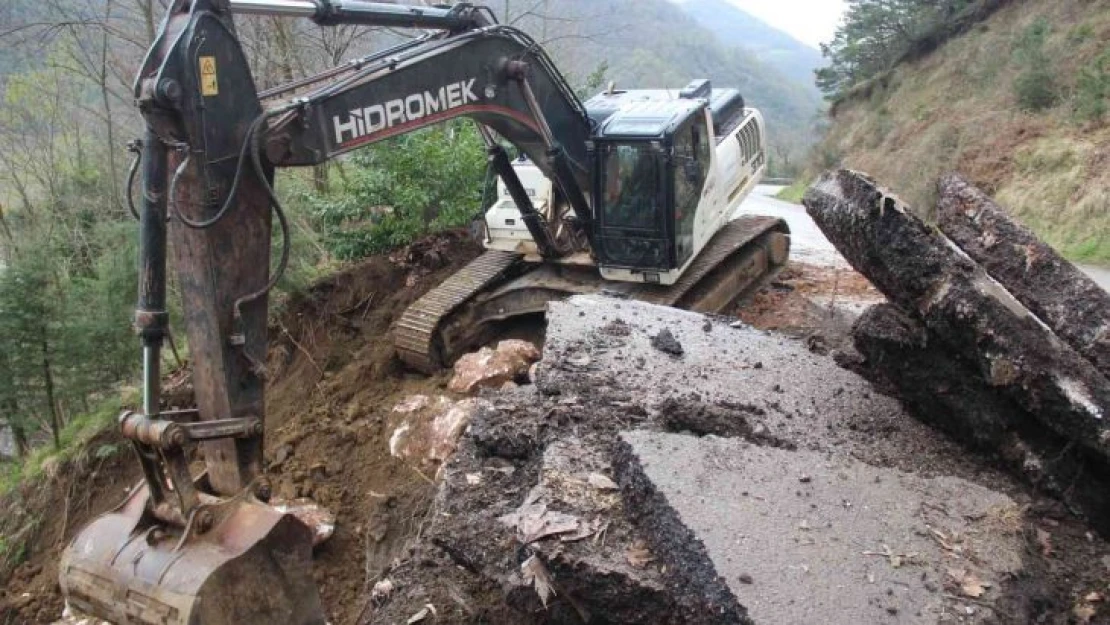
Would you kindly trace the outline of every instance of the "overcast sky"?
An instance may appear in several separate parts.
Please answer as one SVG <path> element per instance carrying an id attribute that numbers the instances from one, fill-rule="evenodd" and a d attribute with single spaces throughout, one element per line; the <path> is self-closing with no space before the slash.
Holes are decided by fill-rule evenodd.
<path id="1" fill-rule="evenodd" d="M 777 28 L 790 34 L 798 40 L 815 47 L 831 39 L 846 7 L 844 0 L 730 0 L 735 4 Z"/>

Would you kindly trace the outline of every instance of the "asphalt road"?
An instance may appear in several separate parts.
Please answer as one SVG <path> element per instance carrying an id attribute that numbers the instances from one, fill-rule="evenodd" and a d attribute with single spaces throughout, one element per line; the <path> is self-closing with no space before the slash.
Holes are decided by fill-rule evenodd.
<path id="1" fill-rule="evenodd" d="M 799 261 L 822 266 L 847 266 L 847 263 L 809 217 L 802 206 L 776 199 L 775 196 L 783 187 L 770 185 L 760 185 L 738 209 L 735 216 L 739 216 L 747 214 L 775 216 L 786 220 L 792 232 L 792 257 Z M 1076 265 L 1106 290 L 1110 292 L 1110 268 L 1084 265 Z"/>
<path id="2" fill-rule="evenodd" d="M 768 185 L 760 185 L 740 206 L 734 216 L 751 215 L 762 215 L 782 218 L 786 221 L 791 231 L 791 257 L 797 261 L 820 266 L 847 267 L 848 263 L 822 233 L 807 214 L 803 206 L 776 199 L 774 195 L 780 191 L 783 187 Z"/>
<path id="3" fill-rule="evenodd" d="M 1079 268 L 1091 276 L 1092 279 L 1106 290 L 1110 292 L 1110 268 L 1081 265 L 1078 265 Z"/>

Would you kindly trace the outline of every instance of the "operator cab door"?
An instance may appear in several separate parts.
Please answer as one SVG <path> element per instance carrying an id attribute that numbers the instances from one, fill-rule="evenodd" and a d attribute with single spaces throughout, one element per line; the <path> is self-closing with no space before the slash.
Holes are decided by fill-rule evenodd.
<path id="1" fill-rule="evenodd" d="M 666 177 L 670 168 L 660 141 L 638 141 L 602 142 L 598 147 L 598 188 L 594 189 L 598 204 L 599 248 L 597 252 L 602 264 L 607 266 L 658 272 L 664 272 L 672 268 L 673 258 L 669 195 Z"/>
<path id="2" fill-rule="evenodd" d="M 672 140 L 673 148 L 669 178 L 672 182 L 673 230 L 675 234 L 674 251 L 674 268 L 683 267 L 693 256 L 695 244 L 695 222 L 711 166 L 711 141 L 706 114 L 703 108 L 675 131 Z"/>

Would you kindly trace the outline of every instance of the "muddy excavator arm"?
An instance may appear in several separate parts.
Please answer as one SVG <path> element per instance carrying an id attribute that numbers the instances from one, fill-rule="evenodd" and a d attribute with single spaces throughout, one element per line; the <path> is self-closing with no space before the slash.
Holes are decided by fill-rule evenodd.
<path id="1" fill-rule="evenodd" d="M 490 11 L 462 3 L 451 8 L 413 7 L 347 0 L 174 0 L 139 74 L 134 95 L 148 127 L 143 140 L 139 302 L 135 320 L 143 345 L 143 408 L 120 417 L 123 434 L 133 445 L 146 479 L 121 506 L 81 531 L 64 554 L 60 574 L 63 591 L 76 608 L 115 623 L 320 625 L 326 620 L 310 574 L 311 534 L 301 522 L 266 505 L 271 489 L 263 474 L 264 398 L 268 293 L 282 272 L 288 256 L 288 227 L 273 188 L 274 167 L 316 165 L 367 144 L 463 115 L 476 120 L 486 141 L 491 168 L 504 180 L 521 209 L 523 219 L 543 255 L 558 255 L 550 229 L 532 203 L 493 133 L 514 144 L 540 166 L 566 198 L 585 237 L 590 235 L 588 147 L 591 128 L 584 108 L 541 48 L 521 31 L 496 24 Z M 259 94 L 233 23 L 233 12 L 306 17 L 324 25 L 353 23 L 429 29 L 433 32 L 310 78 Z M 176 269 L 184 304 L 184 319 L 194 365 L 195 411 L 163 412 L 160 405 L 161 347 L 167 334 L 166 261 Z M 285 237 L 277 269 L 271 270 L 271 232 L 275 217 Z M 189 472 L 192 448 L 198 447 L 206 469 L 199 477 Z"/>

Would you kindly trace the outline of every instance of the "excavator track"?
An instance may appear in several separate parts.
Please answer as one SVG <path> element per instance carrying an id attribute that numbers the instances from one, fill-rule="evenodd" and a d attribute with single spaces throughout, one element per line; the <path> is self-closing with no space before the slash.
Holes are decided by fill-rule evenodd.
<path id="1" fill-rule="evenodd" d="M 406 311 L 394 329 L 396 350 L 404 363 L 417 370 L 431 374 L 450 364 L 455 354 L 442 353 L 468 343 L 481 332 L 472 331 L 515 316 L 542 312 L 545 302 L 577 294 L 607 290 L 624 294 L 629 298 L 701 312 L 719 313 L 761 286 L 785 265 L 789 250 L 789 230 L 783 220 L 767 217 L 741 217 L 725 225 L 704 248 L 695 261 L 674 285 L 661 286 L 609 282 L 601 279 L 596 269 L 524 264 L 519 255 L 500 251 L 488 251 L 421 298 Z"/>
<path id="2" fill-rule="evenodd" d="M 426 373 L 433 373 L 442 367 L 444 361 L 440 351 L 437 333 L 442 321 L 460 306 L 484 289 L 492 285 L 508 272 L 510 268 L 520 260 L 520 255 L 502 251 L 491 250 L 484 253 L 419 299 L 406 310 L 394 329 L 394 341 L 399 356 L 408 366 Z"/>
<path id="3" fill-rule="evenodd" d="M 727 223 L 702 250 L 698 257 L 677 282 L 667 287 L 644 287 L 632 296 L 636 299 L 656 304 L 704 312 L 720 312 L 730 304 L 748 295 L 777 273 L 786 262 L 789 250 L 788 231 L 783 221 L 774 217 L 746 216 Z M 735 287 L 723 295 L 716 293 L 730 286 Z"/>

